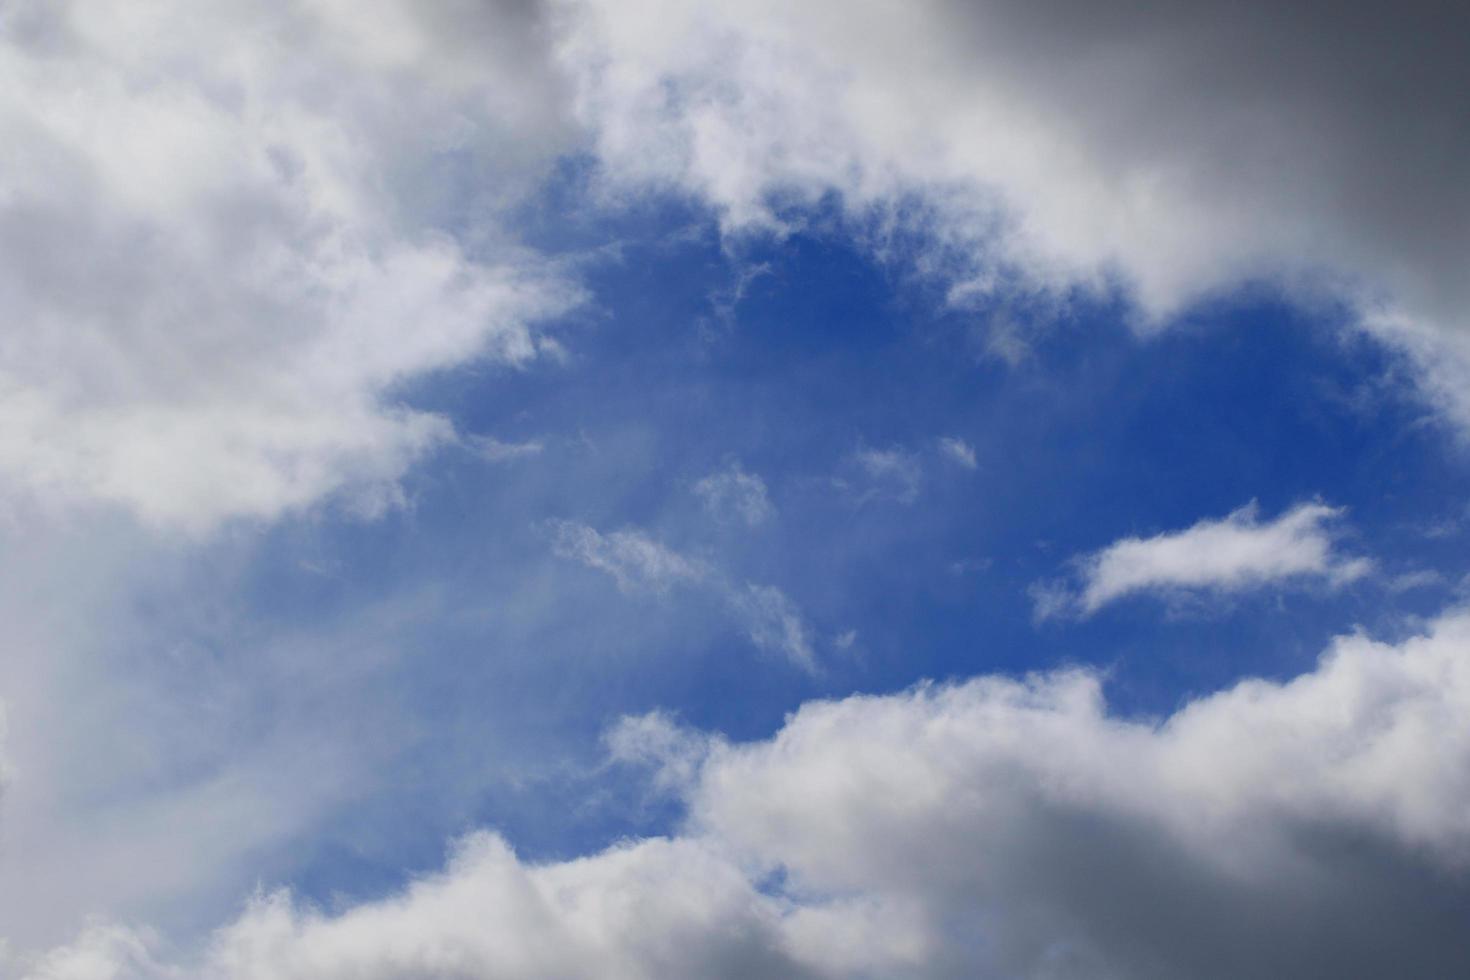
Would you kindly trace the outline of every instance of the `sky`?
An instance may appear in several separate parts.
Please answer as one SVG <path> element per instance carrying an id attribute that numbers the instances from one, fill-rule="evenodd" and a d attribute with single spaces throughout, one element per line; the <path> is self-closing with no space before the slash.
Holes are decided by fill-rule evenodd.
<path id="1" fill-rule="evenodd" d="M 1466 13 L 1450 5 L 820 0 L 227 0 L 0 0 L 0 976 L 36 980 L 772 977 L 850 978 L 1447 977 L 1470 967 L 1470 318 Z"/>

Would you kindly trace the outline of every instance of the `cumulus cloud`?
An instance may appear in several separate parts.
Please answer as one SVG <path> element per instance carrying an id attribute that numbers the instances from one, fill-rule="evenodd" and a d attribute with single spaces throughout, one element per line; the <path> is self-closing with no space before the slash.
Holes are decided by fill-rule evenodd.
<path id="1" fill-rule="evenodd" d="M 523 862 L 494 834 L 466 838 L 444 871 L 415 881 L 405 892 L 328 916 L 279 894 L 258 898 L 241 918 L 218 931 L 190 975 L 218 980 L 426 976 L 989 976 L 1100 977 L 1453 976 L 1470 969 L 1463 917 L 1470 893 L 1470 734 L 1457 722 L 1470 708 L 1470 615 L 1440 617 L 1428 633 L 1391 646 L 1358 635 L 1337 640 L 1314 670 L 1286 683 L 1251 680 L 1192 702 L 1160 721 L 1110 713 L 1097 675 L 1074 669 L 1016 679 L 998 677 L 806 704 L 769 740 L 736 745 L 680 731 L 665 716 L 624 721 L 612 738 L 656 760 L 677 759 L 689 818 L 674 837 L 624 843 L 583 859 L 542 864 Z M 147 954 L 145 936 L 126 942 L 106 932 L 81 943 L 137 960 Z M 50 969 L 78 954 L 59 950 L 29 980 L 84 976 Z M 85 976 L 139 977 L 125 967 Z"/>
<path id="2" fill-rule="evenodd" d="M 534 5 L 378 2 L 366 7 L 319 0 L 284 3 L 243 1 L 201 10 L 191 4 L 160 0 L 137 4 L 21 3 L 9 5 L 0 28 L 0 134 L 7 178 L 0 199 L 0 309 L 12 328 L 0 343 L 0 487 L 50 502 L 104 502 L 125 508 L 154 525 L 203 530 L 231 517 L 272 517 L 342 492 L 369 511 L 394 502 L 398 477 L 414 458 L 452 435 L 447 419 L 397 405 L 392 393 L 404 380 L 479 358 L 525 365 L 542 346 L 533 325 L 577 302 L 578 292 L 545 260 L 516 246 L 500 229 L 499 214 L 530 188 L 568 133 Z"/>
<path id="3" fill-rule="evenodd" d="M 394 403 L 402 381 L 481 357 L 523 364 L 548 347 L 533 327 L 579 299 L 553 264 L 516 246 L 501 217 L 567 152 L 591 149 L 606 188 L 690 192 L 716 207 L 729 229 L 785 228 L 784 206 L 836 198 L 883 255 L 899 252 L 897 231 L 916 224 L 929 245 L 913 265 L 947 283 L 955 300 L 1012 289 L 1063 297 L 1072 287 L 1123 282 L 1150 320 L 1247 279 L 1280 283 L 1301 296 L 1346 299 L 1367 327 L 1408 354 L 1435 402 L 1470 423 L 1470 355 L 1462 258 L 1470 244 L 1470 203 L 1462 176 L 1470 156 L 1460 105 L 1469 70 L 1453 42 L 1467 27 L 1460 5 L 1421 2 L 1387 8 L 1200 2 L 1145 8 L 1119 2 L 831 3 L 530 2 L 243 0 L 202 13 L 186 2 L 88 4 L 13 2 L 0 29 L 0 135 L 8 174 L 0 214 L 0 308 L 13 329 L 0 344 L 0 476 L 8 491 L 49 501 L 108 501 L 159 525 L 204 529 L 233 516 L 269 518 L 336 494 L 369 511 L 391 504 L 406 466 L 452 434 L 447 420 Z"/>
<path id="4" fill-rule="evenodd" d="M 721 471 L 708 475 L 696 483 L 694 489 L 703 502 L 707 510 L 716 515 L 735 515 L 748 526 L 755 527 L 770 519 L 774 513 L 764 481 L 757 475 L 745 472 L 737 460 Z"/>
<path id="5" fill-rule="evenodd" d="M 897 230 L 916 224 L 929 245 L 914 267 L 949 284 L 954 300 L 1011 289 L 1061 296 L 1073 287 L 1123 282 L 1151 320 L 1247 279 L 1283 283 L 1301 296 L 1346 298 L 1369 328 L 1408 354 L 1435 402 L 1470 423 L 1470 355 L 1461 257 L 1470 245 L 1470 202 L 1462 178 L 1470 152 L 1459 109 L 1469 70 L 1452 42 L 1467 26 L 1457 4 L 1334 9 L 1265 3 L 1190 3 L 1147 9 L 1119 2 L 827 3 L 527 2 L 237 2 L 202 13 L 179 0 L 144 3 L 14 2 L 0 28 L 0 131 L 8 174 L 0 214 L 0 309 L 15 328 L 0 343 L 0 476 L 7 491 L 45 500 L 111 502 L 156 525 L 206 529 L 229 517 L 271 517 L 343 493 L 366 512 L 392 504 L 404 469 L 452 434 L 447 420 L 394 402 L 402 381 L 481 357 L 522 365 L 549 347 L 534 328 L 579 299 L 552 263 L 517 246 L 501 218 L 565 153 L 590 148 L 606 187 L 691 192 L 716 207 L 728 228 L 785 228 L 784 206 L 836 198 L 883 255 L 899 252 Z"/>
<path id="6" fill-rule="evenodd" d="M 1121 283 L 1137 302 L 1143 323 L 1158 323 L 1192 302 L 1247 281 L 1269 281 L 1314 304 L 1325 292 L 1357 308 L 1365 325 L 1413 355 L 1438 403 L 1470 422 L 1464 388 L 1470 288 L 1460 269 L 1470 244 L 1470 136 L 1460 122 L 1470 71 L 1456 44 L 1470 22 L 1464 6 L 1426 0 L 1389 7 L 1204 0 L 1170 5 L 1056 0 L 778 3 L 583 0 L 560 52 L 578 84 L 578 106 L 612 182 L 676 187 L 712 202 L 732 230 L 788 228 L 790 207 L 834 197 L 884 254 L 900 251 L 894 229 L 918 226 L 932 241 L 917 267 L 950 283 L 955 301 L 1004 289 L 1060 297 L 1073 288 Z"/>
<path id="7" fill-rule="evenodd" d="M 1261 521 L 1254 501 L 1219 520 L 1203 520 L 1182 531 L 1164 533 L 1148 538 L 1126 537 L 1097 552 L 1076 558 L 1078 583 L 1038 583 L 1032 590 L 1039 619 L 1075 610 L 1084 617 L 1124 597 L 1142 593 L 1237 593 L 1279 583 L 1312 579 L 1335 588 L 1365 576 L 1373 567 L 1370 559 L 1346 556 L 1337 551 L 1332 523 L 1344 510 L 1317 503 L 1300 504 L 1271 521 Z"/>

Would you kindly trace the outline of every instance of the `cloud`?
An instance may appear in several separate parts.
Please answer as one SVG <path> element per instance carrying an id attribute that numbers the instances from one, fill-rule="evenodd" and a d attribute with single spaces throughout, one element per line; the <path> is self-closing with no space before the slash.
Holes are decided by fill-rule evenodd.
<path id="1" fill-rule="evenodd" d="M 778 653 L 809 672 L 817 668 L 809 631 L 795 603 L 774 585 L 747 583 L 739 586 L 701 560 L 688 558 L 632 528 L 603 534 L 588 526 L 564 520 L 550 522 L 554 553 L 611 575 L 624 593 L 648 592 L 663 593 L 676 585 L 699 585 L 717 596 L 759 650 Z"/>
<path id="2" fill-rule="evenodd" d="M 779 589 L 771 585 L 748 584 L 742 589 L 730 589 L 726 595 L 730 605 L 754 644 L 762 650 L 781 653 L 797 665 L 809 671 L 815 670 L 816 662 L 808 630 L 795 604 Z"/>
<path id="3" fill-rule="evenodd" d="M 453 435 L 447 419 L 401 405 L 393 393 L 408 379 L 478 359 L 527 365 L 544 345 L 534 326 L 579 301 L 580 293 L 548 260 L 519 247 L 502 229 L 501 214 L 530 189 L 569 134 L 535 5 L 379 2 L 366 9 L 334 2 L 235 3 L 205 12 L 177 1 L 101 4 L 63 2 L 13 4 L 0 31 L 0 142 L 7 146 L 6 189 L 0 208 L 0 309 L 13 328 L 0 345 L 0 491 L 53 504 L 107 504 L 123 508 L 154 526 L 204 532 L 233 517 L 269 519 L 337 495 L 369 513 L 397 500 L 397 481 L 413 460 Z"/>
<path id="4" fill-rule="evenodd" d="M 942 437 L 939 441 L 940 452 L 953 462 L 968 470 L 973 470 L 977 468 L 977 462 L 974 448 L 964 440 L 954 437 Z"/>
<path id="5" fill-rule="evenodd" d="M 506 462 L 541 454 L 545 445 L 539 440 L 531 440 L 523 442 L 508 442 L 486 436 L 470 436 L 463 439 L 463 443 L 469 450 L 488 462 Z"/>
<path id="6" fill-rule="evenodd" d="M 699 582 L 707 577 L 709 570 L 702 562 L 684 556 L 634 529 L 618 530 L 605 535 L 588 526 L 567 521 L 550 521 L 553 538 L 553 551 L 560 557 L 572 560 L 612 575 L 620 590 L 630 593 L 643 591 L 658 593 L 666 592 L 675 585 Z"/>
<path id="7" fill-rule="evenodd" d="M 863 477 L 864 486 L 857 492 L 859 503 L 877 499 L 888 499 L 904 504 L 911 504 L 917 500 L 922 485 L 923 473 L 921 464 L 916 454 L 895 447 L 887 449 L 862 449 L 852 455 L 850 462 Z"/>
<path id="8" fill-rule="evenodd" d="M 283 893 L 258 898 L 241 918 L 217 931 L 188 975 L 214 980 L 425 976 L 902 976 L 1193 977 L 1382 975 L 1426 977 L 1461 975 L 1470 965 L 1462 913 L 1470 899 L 1470 734 L 1454 722 L 1470 709 L 1470 615 L 1451 612 L 1424 634 L 1390 646 L 1358 635 L 1337 640 L 1313 671 L 1284 683 L 1252 679 L 1185 705 L 1162 721 L 1133 719 L 1109 712 L 1097 675 L 1080 670 L 918 687 L 903 693 L 807 703 L 769 740 L 735 744 L 680 732 L 664 716 L 624 721 L 613 742 L 668 745 L 645 755 L 680 758 L 688 821 L 676 836 L 628 842 L 571 862 L 527 863 L 494 834 L 470 835 L 442 871 L 419 879 L 401 893 L 330 915 L 298 905 Z M 113 936 L 97 949 L 153 955 Z M 68 974 L 32 971 L 29 980 L 60 980 Z M 135 977 L 124 969 L 90 976 Z"/>
<path id="9" fill-rule="evenodd" d="M 1265 523 L 1258 519 L 1258 506 L 1253 502 L 1218 520 L 1203 520 L 1187 529 L 1146 538 L 1126 537 L 1097 552 L 1074 559 L 1079 571 L 1076 589 L 1064 582 L 1039 583 L 1032 588 L 1038 619 L 1075 611 L 1084 617 L 1121 598 L 1141 593 L 1170 594 L 1197 592 L 1220 594 L 1238 593 L 1280 583 L 1314 579 L 1336 588 L 1362 577 L 1373 568 L 1370 559 L 1344 556 L 1335 550 L 1335 535 L 1329 524 L 1344 511 L 1318 503 L 1302 504 Z"/>
<path id="10" fill-rule="evenodd" d="M 604 740 L 610 760 L 622 764 L 643 766 L 652 769 L 654 788 L 684 794 L 695 782 L 703 763 L 718 740 L 714 737 L 680 724 L 666 711 L 654 711 L 641 715 L 623 717 L 605 733 Z"/>
<path id="11" fill-rule="evenodd" d="M 749 527 L 758 526 L 773 517 L 774 509 L 769 500 L 765 483 L 758 475 L 746 473 L 737 461 L 733 461 L 723 470 L 706 476 L 695 484 L 694 491 L 702 500 L 707 510 L 716 515 L 734 514 Z"/>
<path id="12" fill-rule="evenodd" d="M 1411 355 L 1438 405 L 1470 424 L 1470 404 L 1457 382 L 1470 376 L 1470 292 L 1460 258 L 1470 250 L 1470 137 L 1460 122 L 1470 69 L 1455 43 L 1470 25 L 1464 6 L 1421 0 L 1406 5 L 1337 7 L 1201 0 L 1164 6 L 1077 0 L 927 0 L 909 4 L 727 0 L 693 6 L 668 0 L 628 4 L 583 0 L 561 50 L 610 184 L 678 188 L 712 203 L 731 232 L 795 228 L 799 206 L 834 200 L 881 255 L 904 257 L 916 228 L 930 243 L 913 265 L 949 286 L 956 303 L 1010 292 L 1062 300 L 1073 290 L 1121 288 L 1135 300 L 1141 326 L 1156 325 L 1193 303 L 1246 283 L 1267 281 L 1314 307 L 1325 298 L 1355 308 L 1364 326 Z"/>
<path id="13" fill-rule="evenodd" d="M 16 3 L 0 34 L 0 139 L 8 148 L 6 197 L 0 208 L 0 308 L 14 329 L 0 345 L 0 485 L 8 497 L 121 507 L 155 526 L 205 532 L 232 518 L 268 519 L 337 498 L 368 514 L 395 504 L 406 468 L 454 435 L 449 420 L 398 401 L 404 382 L 481 358 L 522 366 L 559 346 L 538 328 L 582 298 L 556 263 L 518 245 L 508 217 L 567 153 L 591 152 L 610 204 L 654 188 L 694 194 L 716 208 L 729 230 L 787 228 L 786 207 L 836 199 L 879 255 L 905 255 L 906 229 L 929 243 L 912 267 L 945 283 L 956 302 L 1012 290 L 1055 297 L 1123 281 L 1148 322 L 1244 281 L 1274 281 L 1305 300 L 1342 300 L 1417 366 L 1427 398 L 1470 425 L 1470 293 L 1459 266 L 1470 241 L 1460 100 L 1469 72 L 1451 41 L 1467 26 L 1457 5 L 1422 3 L 1325 15 L 1283 4 L 1194 2 L 1144 12 L 1126 3 L 811 3 L 564 3 L 383 0 L 366 9 L 332 0 L 233 3 L 204 15 L 178 0 L 144 4 Z"/>
<path id="14" fill-rule="evenodd" d="M 161 940 L 150 931 L 131 929 L 116 925 L 98 924 L 88 929 L 71 944 L 48 951 L 29 967 L 26 980 L 161 980 L 183 976 L 180 969 L 159 962 L 154 953 Z M 3 950 L 0 950 L 0 966 L 4 962 Z"/>

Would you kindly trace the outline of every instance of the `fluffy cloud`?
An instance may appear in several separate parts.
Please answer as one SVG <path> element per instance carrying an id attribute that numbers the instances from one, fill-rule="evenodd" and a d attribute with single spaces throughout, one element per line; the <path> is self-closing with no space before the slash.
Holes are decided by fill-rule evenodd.
<path id="1" fill-rule="evenodd" d="M 6 175 L 0 198 L 0 309 L 14 328 L 0 342 L 0 480 L 11 496 L 118 504 L 155 525 L 203 530 L 230 516 L 271 517 L 342 491 L 370 511 L 394 500 L 396 481 L 413 458 L 452 434 L 447 420 L 395 405 L 392 390 L 415 375 L 482 357 L 522 365 L 539 353 L 532 324 L 564 309 L 578 297 L 552 268 L 499 233 L 498 214 L 529 187 L 566 137 L 534 7 L 511 2 L 468 7 L 458 3 L 240 2 L 203 11 L 188 3 L 153 0 L 128 4 L 22 3 L 9 5 L 0 30 L 0 132 Z"/>
<path id="2" fill-rule="evenodd" d="M 1120 598 L 1140 593 L 1177 594 L 1183 592 L 1236 593 L 1291 580 L 1314 579 L 1339 587 L 1368 573 L 1373 566 L 1368 559 L 1347 557 L 1335 550 L 1334 532 L 1328 523 L 1341 516 L 1342 510 L 1317 503 L 1299 505 L 1267 523 L 1258 519 L 1258 506 L 1253 502 L 1218 520 L 1203 520 L 1189 528 L 1148 538 L 1126 537 L 1093 554 L 1077 558 L 1079 583 L 1075 590 L 1063 583 L 1042 583 L 1033 590 L 1039 618 L 1075 611 L 1085 616 Z"/>
<path id="3" fill-rule="evenodd" d="M 0 200 L 0 310 L 15 325 L 0 344 L 0 476 L 9 495 L 115 503 L 155 524 L 204 530 L 231 516 L 270 517 L 343 492 L 368 511 L 392 502 L 405 467 L 451 434 L 448 421 L 394 404 L 402 381 L 483 356 L 524 364 L 542 348 L 532 327 L 578 298 L 545 259 L 516 248 L 501 219 L 561 154 L 591 145 L 608 188 L 670 188 L 711 202 L 730 228 L 784 228 L 783 205 L 837 198 L 884 255 L 916 226 L 928 244 L 916 267 L 950 284 L 953 298 L 1011 290 L 1060 296 L 1075 286 L 1123 281 L 1150 320 L 1247 279 L 1280 282 L 1301 296 L 1346 298 L 1369 328 L 1408 354 L 1436 403 L 1470 421 L 1470 354 L 1460 257 L 1470 245 L 1461 95 L 1470 82 L 1453 40 L 1467 26 L 1457 5 L 1418 3 L 1382 10 L 1197 2 L 1157 9 L 1113 2 L 855 4 L 522 2 L 240 2 L 202 12 L 176 0 L 107 4 L 11 3 L 0 31 L 0 134 L 7 178 Z"/>
<path id="4" fill-rule="evenodd" d="M 580 0 L 561 53 L 578 81 L 578 106 L 613 182 L 675 187 L 714 203 L 731 229 L 786 228 L 790 206 L 835 198 L 885 255 L 901 250 L 905 231 L 917 226 L 930 241 L 918 268 L 950 283 L 955 300 L 1007 290 L 1059 297 L 1072 288 L 1122 283 L 1147 322 L 1159 322 L 1190 303 L 1247 281 L 1271 281 L 1313 304 L 1326 294 L 1356 307 L 1364 323 L 1418 361 L 1435 401 L 1470 423 L 1470 406 L 1457 383 L 1467 378 L 1470 289 L 1460 267 L 1470 244 L 1470 199 L 1462 176 L 1470 166 L 1470 137 L 1460 122 L 1470 71 L 1455 42 L 1470 25 L 1464 7 L 1425 0 L 1392 7 L 1195 2 L 1168 5 L 1052 0 L 779 3 Z"/>
<path id="5" fill-rule="evenodd" d="M 998 677 L 806 704 L 770 740 L 738 745 L 679 730 L 662 716 L 625 721 L 612 740 L 622 757 L 678 769 L 665 785 L 684 791 L 690 815 L 680 835 L 621 844 L 585 859 L 536 865 L 521 861 L 493 834 L 467 838 L 446 868 L 394 896 L 332 915 L 297 906 L 283 894 L 257 899 L 240 919 L 217 932 L 191 975 L 226 980 L 303 977 L 822 976 L 1240 977 L 1374 975 L 1449 977 L 1470 968 L 1463 918 L 1470 896 L 1470 738 L 1458 722 L 1470 708 L 1470 616 L 1456 612 L 1396 647 L 1357 636 L 1337 640 L 1315 670 L 1284 684 L 1250 679 L 1152 722 L 1109 713 L 1097 675 L 1068 670 L 1019 680 Z M 40 962 L 30 980 L 149 976 L 125 965 L 148 957 L 146 938 L 103 931 Z M 110 950 L 118 966 L 101 969 Z"/>
<path id="6" fill-rule="evenodd" d="M 837 197 L 883 255 L 916 226 L 928 244 L 916 266 L 950 285 L 953 298 L 1011 290 L 1060 296 L 1075 286 L 1123 281 L 1150 320 L 1246 279 L 1281 282 L 1305 297 L 1345 297 L 1370 329 L 1408 354 L 1436 403 L 1470 421 L 1470 355 L 1460 258 L 1470 244 L 1463 173 L 1470 149 L 1459 120 L 1467 68 L 1452 42 L 1466 27 L 1456 5 L 1417 3 L 1388 10 L 1197 2 L 1144 11 L 1125 3 L 823 3 L 525 2 L 244 0 L 204 12 L 175 0 L 109 4 L 11 3 L 0 31 L 0 134 L 7 176 L 0 200 L 0 308 L 14 329 L 0 343 L 0 477 L 7 493 L 50 501 L 108 501 L 157 525 L 205 529 L 233 516 L 271 517 L 341 493 L 369 512 L 391 503 L 406 466 L 452 434 L 447 420 L 394 404 L 403 381 L 482 356 L 523 364 L 543 348 L 532 327 L 578 299 L 546 260 L 517 248 L 501 219 L 561 154 L 591 145 L 609 190 L 670 188 L 711 202 L 730 228 L 784 228 L 783 205 Z"/>

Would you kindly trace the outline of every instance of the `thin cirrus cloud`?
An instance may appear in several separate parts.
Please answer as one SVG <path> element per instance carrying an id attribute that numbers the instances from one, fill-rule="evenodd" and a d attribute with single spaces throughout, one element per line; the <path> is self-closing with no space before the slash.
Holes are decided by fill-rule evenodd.
<path id="1" fill-rule="evenodd" d="M 391 896 L 327 914 L 279 892 L 257 897 L 241 917 L 216 931 L 198 962 L 171 963 L 147 934 L 101 924 L 36 961 L 25 980 L 73 980 L 80 976 L 401 980 L 453 970 L 468 976 L 932 977 L 969 975 L 1144 978 L 1399 974 L 1410 952 L 1416 976 L 1455 976 L 1470 970 L 1470 941 L 1461 927 L 1470 889 L 1460 871 L 1470 865 L 1470 736 L 1448 720 L 1470 711 L 1470 619 L 1454 613 L 1397 646 L 1354 636 L 1338 639 L 1314 670 L 1286 683 L 1253 679 L 1191 702 L 1157 723 L 1110 713 L 1097 674 L 1070 669 L 1019 681 L 998 677 L 806 704 L 769 740 L 740 744 L 682 729 L 664 714 L 625 719 L 608 736 L 615 759 L 650 766 L 657 786 L 683 799 L 688 817 L 675 835 L 627 841 L 579 860 L 527 863 L 496 835 L 481 832 L 462 840 L 444 869 Z"/>
<path id="2" fill-rule="evenodd" d="M 550 521 L 554 554 L 610 575 L 624 593 L 666 594 L 676 586 L 700 586 L 717 595 L 751 641 L 759 650 L 780 654 L 808 673 L 818 669 L 809 631 L 797 605 L 779 588 L 766 584 L 751 583 L 737 584 L 703 560 L 687 557 L 638 530 L 626 528 L 604 534 L 587 525 L 564 520 Z"/>
<path id="3" fill-rule="evenodd" d="M 1334 523 L 1344 511 L 1319 503 L 1300 504 L 1270 521 L 1260 521 L 1258 507 L 1253 501 L 1220 519 L 1205 519 L 1186 529 L 1145 538 L 1132 537 L 1119 540 L 1097 552 L 1075 558 L 1076 581 L 1044 582 L 1032 587 L 1038 619 L 1070 614 L 1086 617 L 1123 598 L 1140 594 L 1230 594 L 1306 580 L 1337 588 L 1367 575 L 1374 568 L 1371 559 L 1344 555 L 1337 549 Z"/>
<path id="4" fill-rule="evenodd" d="M 957 437 L 941 437 L 938 444 L 941 453 L 949 460 L 965 469 L 972 470 L 976 469 L 978 465 L 975 450 L 969 443 Z"/>
<path id="5" fill-rule="evenodd" d="M 708 511 L 718 516 L 733 516 L 751 528 L 767 522 L 776 512 L 770 501 L 766 484 L 759 475 L 746 472 L 737 461 L 732 461 L 726 467 L 699 480 L 693 488 Z"/>
<path id="6" fill-rule="evenodd" d="M 546 448 L 541 440 L 529 440 L 521 442 L 511 442 L 488 436 L 466 436 L 461 441 L 466 449 L 483 460 L 494 463 L 503 463 L 540 455 Z"/>
<path id="7" fill-rule="evenodd" d="M 621 529 L 604 534 L 589 526 L 569 521 L 550 521 L 554 554 L 608 574 L 625 593 L 647 592 L 663 593 L 678 585 L 698 582 L 707 578 L 711 572 L 708 566 L 699 560 L 688 558 L 636 529 Z"/>
<path id="8" fill-rule="evenodd" d="M 854 474 L 852 479 L 838 478 L 838 486 L 853 494 L 859 503 L 887 500 L 910 506 L 917 500 L 923 484 L 923 467 L 918 455 L 899 447 L 881 448 L 864 448 L 854 452 L 847 461 L 847 466 Z"/>

